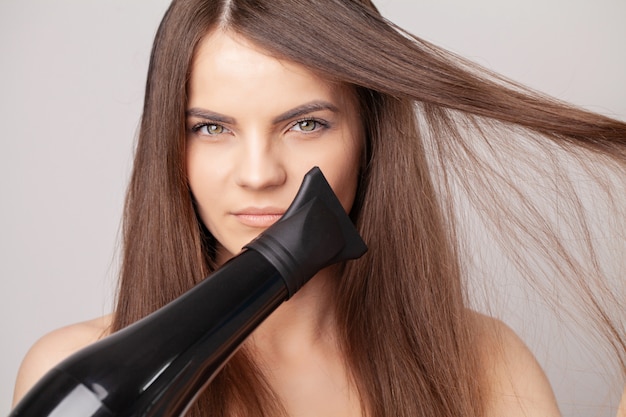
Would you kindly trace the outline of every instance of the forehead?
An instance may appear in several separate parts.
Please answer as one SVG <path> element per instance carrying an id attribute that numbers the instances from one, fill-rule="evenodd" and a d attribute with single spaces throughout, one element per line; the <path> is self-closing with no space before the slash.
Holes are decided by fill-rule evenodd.
<path id="1" fill-rule="evenodd" d="M 202 38 L 196 47 L 192 63 L 191 72 L 201 69 L 211 69 L 218 70 L 223 67 L 227 67 L 228 71 L 234 74 L 251 68 L 260 73 L 271 70 L 280 71 L 280 70 L 292 72 L 301 76 L 317 78 L 321 81 L 323 77 L 319 77 L 307 68 L 299 64 L 273 56 L 271 52 L 255 44 L 246 38 L 232 31 L 219 29 L 210 32 Z"/>
<path id="2" fill-rule="evenodd" d="M 342 101 L 352 101 L 352 90 L 345 85 L 327 80 L 302 65 L 272 56 L 269 52 L 257 46 L 243 37 L 234 33 L 218 30 L 207 34 L 197 46 L 192 63 L 188 85 L 189 101 L 218 99 L 223 101 L 238 95 L 237 99 L 249 101 L 254 99 L 261 100 L 281 101 L 319 99 Z"/>

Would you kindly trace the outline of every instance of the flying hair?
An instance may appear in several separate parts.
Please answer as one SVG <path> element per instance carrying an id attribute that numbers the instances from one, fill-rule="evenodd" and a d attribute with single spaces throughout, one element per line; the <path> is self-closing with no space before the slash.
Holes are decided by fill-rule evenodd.
<path id="1" fill-rule="evenodd" d="M 474 263 L 487 255 L 474 242 L 492 241 L 527 285 L 551 305 L 560 316 L 588 326 L 613 359 L 613 364 L 626 376 L 626 333 L 623 274 L 626 264 L 610 269 L 602 259 L 625 251 L 626 124 L 555 100 L 508 80 L 406 32 L 384 19 L 368 0 L 174 0 L 167 11 L 156 36 L 150 62 L 143 113 L 134 164 L 125 207 L 123 259 L 113 330 L 119 330 L 179 296 L 215 269 L 215 240 L 198 218 L 187 184 L 185 164 L 186 85 L 197 45 L 213 30 L 232 30 L 272 56 L 300 64 L 325 79 L 350 88 L 358 102 L 367 145 L 356 200 L 351 215 L 370 250 L 364 257 L 341 266 L 334 302 L 342 351 L 364 414 L 371 417 L 481 416 L 491 394 L 484 389 L 485 366 L 473 308 L 491 312 L 493 278 Z M 286 414 L 252 351 L 243 347 L 199 398 L 189 416 L 274 416 Z M 599 236 L 595 224 L 611 221 L 613 236 Z"/>

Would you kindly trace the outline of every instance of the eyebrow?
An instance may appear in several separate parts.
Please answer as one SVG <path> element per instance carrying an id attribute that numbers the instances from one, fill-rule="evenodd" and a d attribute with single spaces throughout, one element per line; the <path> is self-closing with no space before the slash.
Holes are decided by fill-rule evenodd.
<path id="1" fill-rule="evenodd" d="M 186 117 L 195 117 L 208 120 L 226 124 L 234 124 L 237 122 L 234 118 L 227 116 L 214 112 L 208 110 L 197 108 L 191 108 L 186 111 Z"/>
<path id="2" fill-rule="evenodd" d="M 285 112 L 276 117 L 272 121 L 273 124 L 278 124 L 285 121 L 317 111 L 330 111 L 334 113 L 338 113 L 340 108 L 329 102 L 320 100 L 316 100 L 296 107 Z M 236 124 L 236 119 L 222 114 L 199 108 L 191 108 L 186 111 L 186 117 L 196 117 L 217 122 L 231 125 Z"/>
<path id="3" fill-rule="evenodd" d="M 276 124 L 314 112 L 319 111 L 330 111 L 334 113 L 338 113 L 339 109 L 333 104 L 329 102 L 325 101 L 312 101 L 287 111 L 273 119 L 273 123 Z"/>

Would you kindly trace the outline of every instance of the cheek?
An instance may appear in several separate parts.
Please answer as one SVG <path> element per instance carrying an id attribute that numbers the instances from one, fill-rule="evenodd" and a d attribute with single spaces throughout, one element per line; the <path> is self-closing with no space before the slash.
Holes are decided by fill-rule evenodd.
<path id="1" fill-rule="evenodd" d="M 326 158 L 323 164 L 320 164 L 320 168 L 340 201 L 346 212 L 350 212 L 354 201 L 358 184 L 361 156 L 360 151 L 361 147 L 350 142 L 349 145 L 344 146 L 340 151 L 333 154 L 331 158 Z"/>
<path id="2" fill-rule="evenodd" d="M 358 167 L 355 165 L 353 170 L 346 172 L 342 172 L 338 177 L 335 183 L 331 182 L 331 185 L 342 205 L 347 213 L 350 213 L 355 198 L 358 181 Z"/>
<path id="3" fill-rule="evenodd" d="M 219 181 L 216 175 L 217 170 L 215 164 L 207 162 L 205 157 L 202 156 L 199 151 L 192 146 L 187 150 L 186 161 L 186 170 L 188 185 L 195 200 L 198 212 L 203 222 L 207 228 L 211 229 L 211 208 L 215 206 L 212 196 L 218 195 Z"/>
<path id="4" fill-rule="evenodd" d="M 205 187 L 200 186 L 203 181 L 204 176 L 202 166 L 199 162 L 197 157 L 192 149 L 188 149 L 186 156 L 186 175 L 188 184 L 191 191 L 198 204 L 202 201 L 198 201 L 201 197 L 199 191 Z"/>

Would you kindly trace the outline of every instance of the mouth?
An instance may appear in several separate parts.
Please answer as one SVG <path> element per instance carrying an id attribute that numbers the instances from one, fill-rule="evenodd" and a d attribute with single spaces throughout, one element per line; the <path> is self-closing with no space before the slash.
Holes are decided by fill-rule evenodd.
<path id="1" fill-rule="evenodd" d="M 275 208 L 247 208 L 233 213 L 232 213 L 239 222 L 246 226 L 256 228 L 266 228 L 272 225 L 282 217 L 284 213 L 284 210 Z"/>

